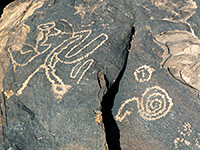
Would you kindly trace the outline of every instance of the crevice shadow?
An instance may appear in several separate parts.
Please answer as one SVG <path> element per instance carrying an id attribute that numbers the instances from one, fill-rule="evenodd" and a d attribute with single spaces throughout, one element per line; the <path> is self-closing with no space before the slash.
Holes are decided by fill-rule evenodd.
<path id="1" fill-rule="evenodd" d="M 114 104 L 114 100 L 117 93 L 118 93 L 119 87 L 120 82 L 124 74 L 126 68 L 128 57 L 128 50 L 130 49 L 131 45 L 132 38 L 134 34 L 135 30 L 134 27 L 133 27 L 129 36 L 130 38 L 126 48 L 126 53 L 125 62 L 123 67 L 114 83 L 111 87 L 109 87 L 109 83 L 105 75 L 104 76 L 104 77 L 106 81 L 106 85 L 108 89 L 106 93 L 103 97 L 103 99 L 101 103 L 101 108 L 103 121 L 107 144 L 109 150 L 121 150 L 120 143 L 120 131 L 114 118 L 112 114 L 112 108 Z"/>
<path id="2" fill-rule="evenodd" d="M 15 0 L 1 0 L 0 3 L 0 19 L 3 12 L 3 9 L 10 3 L 14 1 Z"/>

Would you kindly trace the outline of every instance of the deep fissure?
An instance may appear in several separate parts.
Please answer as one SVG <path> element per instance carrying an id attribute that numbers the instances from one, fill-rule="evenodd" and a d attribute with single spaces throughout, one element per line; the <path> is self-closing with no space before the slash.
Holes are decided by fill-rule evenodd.
<path id="1" fill-rule="evenodd" d="M 109 150 L 121 150 L 120 143 L 120 131 L 114 118 L 112 113 L 112 109 L 113 107 L 116 94 L 118 93 L 119 87 L 120 82 L 124 74 L 126 67 L 128 58 L 129 50 L 131 46 L 131 41 L 133 40 L 133 36 L 135 32 L 135 28 L 133 26 L 129 35 L 129 41 L 127 44 L 126 51 L 126 55 L 124 63 L 124 65 L 113 85 L 110 87 L 108 86 L 109 84 L 105 74 L 104 76 L 105 82 L 106 80 L 107 91 L 103 96 L 101 104 L 101 108 L 103 121 L 106 138 L 107 145 Z"/>

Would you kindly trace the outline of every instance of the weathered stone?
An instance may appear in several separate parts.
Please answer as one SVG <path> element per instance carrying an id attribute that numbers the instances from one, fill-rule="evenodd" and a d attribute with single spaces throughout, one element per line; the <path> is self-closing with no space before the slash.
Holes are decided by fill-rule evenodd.
<path id="1" fill-rule="evenodd" d="M 41 0 L 33 1 L 16 1 L 11 4 L 5 9 L 1 19 L 1 34 L 2 39 L 1 50 L 7 53 L 10 59 L 10 64 L 3 82 L 3 91 L 1 99 L 3 124 L 3 131 L 2 144 L 4 149 L 71 149 L 104 149 L 105 145 L 105 137 L 102 124 L 101 112 L 98 111 L 102 97 L 107 87 L 101 83 L 99 86 L 97 74 L 100 70 L 103 70 L 103 81 L 105 76 L 111 86 L 124 65 L 127 54 L 127 45 L 129 45 L 130 35 L 133 22 L 133 16 L 131 11 L 126 11 L 133 9 L 129 3 L 109 1 L 91 1 Z M 118 9 L 122 10 L 119 13 Z"/>
<path id="2" fill-rule="evenodd" d="M 200 2 L 193 0 L 170 0 L 166 1 L 160 0 L 130 0 L 124 1 L 102 0 L 25 0 L 19 0 L 12 3 L 5 8 L 0 21 L 0 71 L 1 75 L 0 82 L 1 97 L 0 99 L 1 109 L 0 124 L 2 137 L 0 143 L 0 149 L 36 149 L 61 149 L 100 150 L 105 149 L 116 150 L 120 149 L 127 150 L 147 150 L 151 149 L 160 150 L 168 150 L 175 149 L 184 150 L 188 149 L 195 150 L 199 149 L 200 135 L 200 102 L 198 97 L 200 88 L 199 79 L 199 59 L 200 39 L 198 25 L 200 21 L 199 10 Z"/>
<path id="3" fill-rule="evenodd" d="M 194 13 L 199 5 L 194 1 L 168 1 L 152 0 L 152 3 L 148 2 L 143 5 L 147 7 L 138 6 L 135 13 L 135 33 L 129 55 L 126 69 L 123 76 L 115 102 L 113 110 L 113 114 L 119 127 L 121 137 L 120 138 L 121 148 L 124 150 L 147 150 L 151 149 L 160 150 L 170 150 L 174 149 L 185 150 L 195 150 L 199 149 L 200 133 L 200 103 L 198 95 L 199 89 L 198 77 L 199 51 L 199 39 L 196 35 L 192 27 L 188 21 L 189 17 L 193 18 Z M 169 14 L 176 14 L 176 17 Z M 196 16 L 200 12 L 196 11 Z"/>

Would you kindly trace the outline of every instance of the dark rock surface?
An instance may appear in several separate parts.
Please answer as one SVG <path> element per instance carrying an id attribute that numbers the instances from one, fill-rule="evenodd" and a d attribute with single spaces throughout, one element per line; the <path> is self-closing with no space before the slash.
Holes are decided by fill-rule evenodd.
<path id="1" fill-rule="evenodd" d="M 12 3 L 6 7 L 0 21 L 0 57 L 4 63 L 0 68 L 3 81 L 3 88 L 0 81 L 0 89 L 2 93 L 0 98 L 1 110 L 0 120 L 1 130 L 1 136 L 0 149 L 42 150 L 47 149 L 70 150 L 100 150 L 105 149 L 116 150 L 120 149 L 127 150 L 147 150 L 151 149 L 160 150 L 169 150 L 173 149 L 186 150 L 193 150 L 200 149 L 200 118 L 200 101 L 198 95 L 200 89 L 199 78 L 199 60 L 200 44 L 198 27 L 199 19 L 199 2 L 191 0 L 178 1 L 174 0 L 165 1 L 159 0 L 145 1 L 147 0 L 123 1 L 101 0 L 97 1 L 87 0 L 82 1 L 76 0 L 20 0 Z"/>
<path id="2" fill-rule="evenodd" d="M 137 7 L 135 14 L 135 21 L 134 26 L 136 31 L 134 37 L 128 58 L 126 69 L 119 87 L 119 91 L 115 98 L 113 110 L 113 114 L 117 122 L 120 132 L 120 142 L 122 150 L 148 150 L 152 149 L 157 150 L 170 150 L 174 149 L 178 150 L 196 150 L 200 149 L 199 141 L 200 143 L 200 103 L 198 95 L 198 80 L 195 81 L 195 77 L 198 73 L 198 66 L 192 71 L 192 65 L 197 64 L 200 50 L 197 36 L 192 31 L 197 32 L 192 27 L 187 19 L 181 20 L 184 16 L 180 16 L 178 10 L 176 18 L 171 18 L 170 14 L 170 1 L 162 2 L 166 4 L 161 4 L 161 0 L 154 3 L 149 2 Z M 186 11 L 185 16 L 190 16 L 190 20 L 194 19 L 193 17 L 199 16 L 199 12 L 197 11 L 195 16 L 191 16 L 192 10 L 191 8 L 190 11 Z M 192 7 L 192 5 L 187 5 L 187 7 Z M 153 4 L 158 4 L 158 7 L 157 7 Z M 180 4 L 174 3 L 175 6 Z M 175 11 L 175 7 L 171 9 Z M 188 67 L 190 69 L 183 70 Z"/>
<path id="3" fill-rule="evenodd" d="M 4 149 L 8 149 L 12 147 L 19 149 L 86 149 L 103 149 L 106 147 L 100 109 L 100 103 L 106 89 L 104 74 L 111 87 L 124 65 L 124 60 L 127 56 L 127 52 L 130 41 L 133 17 L 131 12 L 127 13 L 128 3 L 99 1 L 90 2 L 58 0 L 60 1 L 16 1 L 10 6 L 23 14 L 18 14 L 19 21 L 14 20 L 15 25 L 7 31 L 9 35 L 5 47 L 6 51 L 10 58 L 10 65 L 3 81 L 3 92 L 1 101 L 2 109 L 3 127 L 2 125 L 3 135 L 2 140 Z M 25 10 L 19 10 L 20 8 Z"/>

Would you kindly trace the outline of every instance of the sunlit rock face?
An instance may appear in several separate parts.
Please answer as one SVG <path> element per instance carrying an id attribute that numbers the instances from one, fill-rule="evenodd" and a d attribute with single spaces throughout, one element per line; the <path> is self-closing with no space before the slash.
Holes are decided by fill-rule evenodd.
<path id="1" fill-rule="evenodd" d="M 33 150 L 53 149 L 64 150 L 101 150 L 105 149 L 116 150 L 147 150 L 151 149 L 160 150 L 169 150 L 174 149 L 178 150 L 187 149 L 195 150 L 200 148 L 200 128 L 199 123 L 200 107 L 199 92 L 200 88 L 199 79 L 200 74 L 199 63 L 200 53 L 199 10 L 200 2 L 193 0 L 171 0 L 167 1 L 159 0 L 129 0 L 125 1 L 103 0 L 28 0 L 24 1 L 20 0 L 11 3 L 5 7 L 0 19 L 0 109 L 0 149 L 10 150 L 14 149 Z"/>

